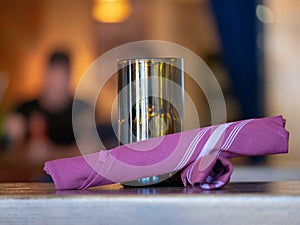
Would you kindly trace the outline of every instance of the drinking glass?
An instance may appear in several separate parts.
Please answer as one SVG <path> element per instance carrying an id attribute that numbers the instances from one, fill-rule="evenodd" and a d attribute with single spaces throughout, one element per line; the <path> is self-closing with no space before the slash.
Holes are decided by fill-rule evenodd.
<path id="1" fill-rule="evenodd" d="M 163 136 L 169 134 L 183 131 L 184 95 L 184 83 L 183 58 L 136 58 L 134 59 L 122 59 L 117 62 L 118 66 L 118 137 L 120 145 L 145 140 L 154 137 Z M 142 178 L 135 181 L 126 182 L 125 185 L 138 186 L 148 185 L 160 182 L 172 176 L 174 173 Z"/>

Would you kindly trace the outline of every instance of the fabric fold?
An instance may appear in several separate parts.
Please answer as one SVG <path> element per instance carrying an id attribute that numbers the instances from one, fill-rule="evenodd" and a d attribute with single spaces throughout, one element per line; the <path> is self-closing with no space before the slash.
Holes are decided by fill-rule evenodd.
<path id="1" fill-rule="evenodd" d="M 288 142 L 289 134 L 285 128 L 285 121 L 282 116 L 244 120 L 201 128 L 168 135 L 139 142 L 123 145 L 110 150 L 102 151 L 88 155 L 81 156 L 50 161 L 45 163 L 44 170 L 53 178 L 56 188 L 61 190 L 68 189 L 85 189 L 89 187 L 121 182 L 126 182 L 145 177 L 164 174 L 176 171 L 181 171 L 182 182 L 186 185 L 189 184 L 198 186 L 204 189 L 212 189 L 219 188 L 225 185 L 229 182 L 232 171 L 232 166 L 227 158 L 243 156 L 253 156 L 286 153 L 288 150 Z"/>
<path id="2" fill-rule="evenodd" d="M 216 189 L 220 188 L 228 183 L 231 175 L 233 171 L 232 165 L 228 159 L 219 156 L 211 155 L 206 155 L 192 163 L 186 168 L 182 170 L 181 177 L 185 187 L 188 183 L 194 186 L 198 185 L 203 189 Z"/>

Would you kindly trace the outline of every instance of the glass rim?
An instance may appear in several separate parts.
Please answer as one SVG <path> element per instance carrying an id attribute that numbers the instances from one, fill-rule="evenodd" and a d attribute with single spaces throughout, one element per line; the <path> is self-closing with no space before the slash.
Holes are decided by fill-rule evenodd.
<path id="1" fill-rule="evenodd" d="M 125 64 L 140 62 L 168 62 L 166 63 L 174 61 L 183 62 L 183 58 L 175 57 L 151 57 L 147 58 L 141 57 L 143 58 L 133 58 L 121 59 L 117 60 L 118 65 L 119 64 L 122 64 L 127 63 Z"/>

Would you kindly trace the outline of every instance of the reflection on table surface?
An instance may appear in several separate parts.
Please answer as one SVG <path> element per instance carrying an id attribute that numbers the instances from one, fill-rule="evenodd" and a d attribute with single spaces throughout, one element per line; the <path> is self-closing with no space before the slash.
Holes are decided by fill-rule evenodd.
<path id="1" fill-rule="evenodd" d="M 198 187 L 194 187 L 190 186 L 186 187 L 128 187 L 124 188 L 121 184 L 115 184 L 96 187 L 84 190 L 56 190 L 53 183 L 0 183 L 0 198 L 7 198 L 11 197 L 16 198 L 45 198 L 87 196 L 91 196 L 96 198 L 107 197 L 120 197 L 124 196 L 129 197 L 133 197 L 142 195 L 147 196 L 149 195 L 153 197 L 158 196 L 167 196 L 172 195 L 178 197 L 198 196 L 211 195 L 213 196 L 218 195 L 233 195 L 237 196 L 242 195 L 271 195 L 278 196 L 282 195 L 291 196 L 300 196 L 300 181 L 282 181 L 280 182 L 234 182 L 230 183 L 225 187 L 219 190 L 203 190 Z"/>

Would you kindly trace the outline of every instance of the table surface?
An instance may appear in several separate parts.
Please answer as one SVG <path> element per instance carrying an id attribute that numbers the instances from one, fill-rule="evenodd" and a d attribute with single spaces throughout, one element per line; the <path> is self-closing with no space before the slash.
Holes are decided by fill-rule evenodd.
<path id="1" fill-rule="evenodd" d="M 205 191 L 197 187 L 136 187 L 124 188 L 119 184 L 103 186 L 85 190 L 78 190 L 56 191 L 52 183 L 0 183 L 0 224 L 117 224 L 197 224 L 296 224 L 300 224 L 300 181 L 280 181 L 276 182 L 237 182 L 229 183 L 225 188 L 218 190 Z"/>

